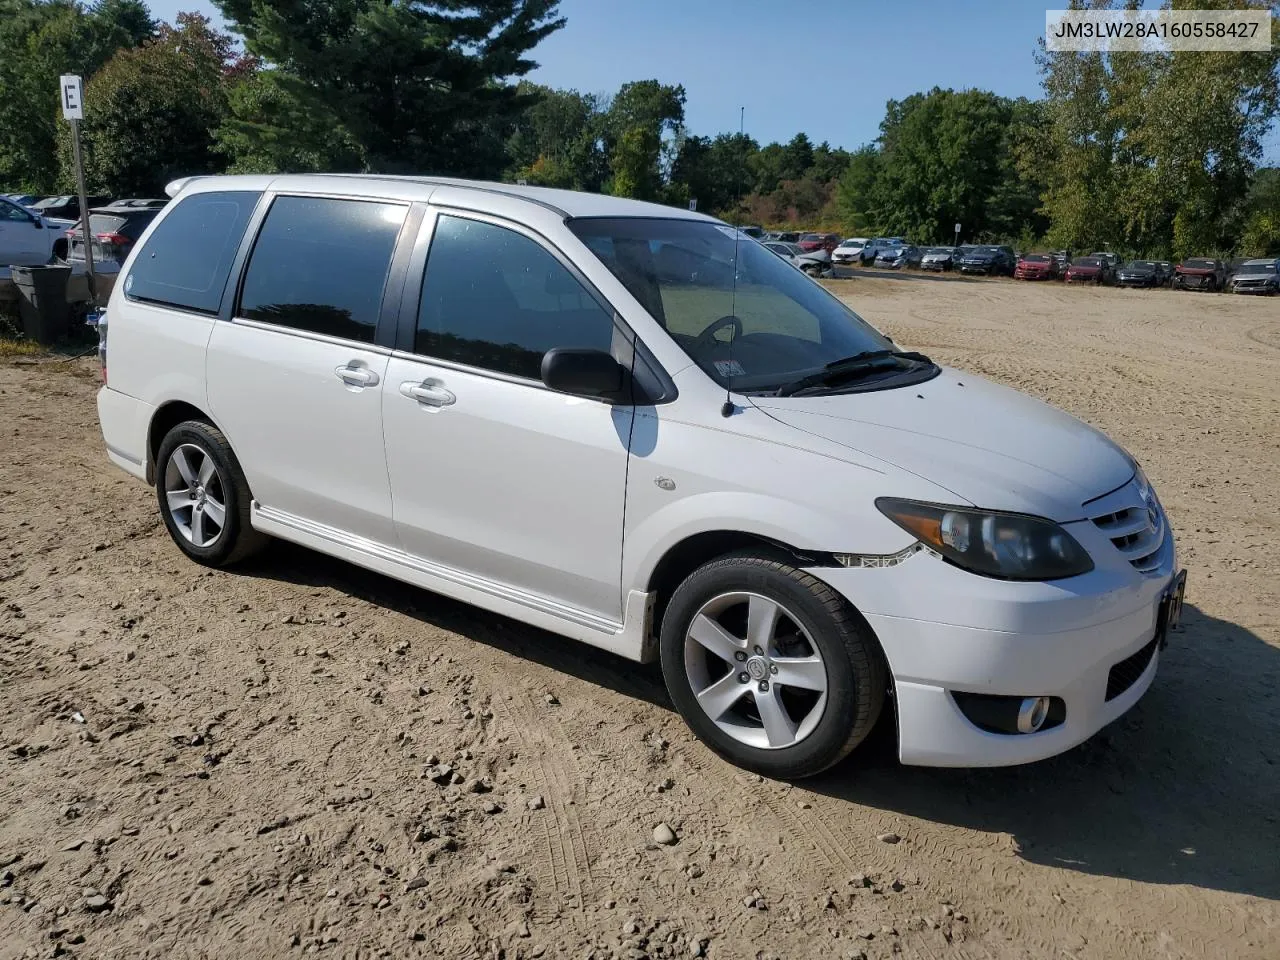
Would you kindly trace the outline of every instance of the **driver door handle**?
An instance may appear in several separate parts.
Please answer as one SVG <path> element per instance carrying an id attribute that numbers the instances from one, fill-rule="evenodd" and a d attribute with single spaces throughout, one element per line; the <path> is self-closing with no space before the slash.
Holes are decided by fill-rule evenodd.
<path id="1" fill-rule="evenodd" d="M 401 394 L 425 406 L 436 407 L 443 407 L 455 403 L 456 397 L 452 392 L 446 389 L 437 381 L 426 380 L 421 382 L 408 381 L 401 384 L 400 389 Z"/>
<path id="2" fill-rule="evenodd" d="M 335 374 L 345 383 L 351 386 L 371 386 L 377 384 L 379 380 L 378 375 L 368 368 L 351 364 L 335 367 Z"/>

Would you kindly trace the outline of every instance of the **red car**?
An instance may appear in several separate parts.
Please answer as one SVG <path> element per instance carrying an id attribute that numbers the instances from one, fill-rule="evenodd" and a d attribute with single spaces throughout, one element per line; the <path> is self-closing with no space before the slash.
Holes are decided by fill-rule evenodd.
<path id="1" fill-rule="evenodd" d="M 1222 261 L 1208 258 L 1192 258 L 1183 261 L 1175 267 L 1172 285 L 1175 289 L 1189 289 L 1215 291 L 1223 289 L 1226 281 L 1226 268 Z"/>
<path id="2" fill-rule="evenodd" d="M 801 236 L 797 244 L 803 252 L 813 252 L 817 250 L 824 249 L 831 253 L 839 245 L 841 237 L 836 234 L 807 233 Z"/>
<path id="3" fill-rule="evenodd" d="M 1080 257 L 1073 260 L 1067 270 L 1065 276 L 1066 282 L 1088 282 L 1099 284 L 1105 283 L 1109 272 L 1109 267 L 1106 261 L 1098 257 Z"/>
<path id="4" fill-rule="evenodd" d="M 1027 254 L 1018 259 L 1014 272 L 1014 278 L 1027 280 L 1052 279 L 1057 276 L 1057 265 L 1051 256 L 1044 254 Z"/>

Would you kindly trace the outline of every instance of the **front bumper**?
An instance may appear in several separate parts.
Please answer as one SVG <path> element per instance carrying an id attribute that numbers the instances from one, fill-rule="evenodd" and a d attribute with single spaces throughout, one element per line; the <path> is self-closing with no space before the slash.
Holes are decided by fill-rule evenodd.
<path id="1" fill-rule="evenodd" d="M 993 263 L 969 263 L 961 262 L 958 268 L 961 273 L 969 273 L 990 274 L 994 268 Z"/>
<path id="2" fill-rule="evenodd" d="M 1158 571 L 1142 575 L 1123 562 L 1101 563 L 1090 573 L 1056 583 L 1017 583 L 980 577 L 961 570 L 924 551 L 891 568 L 813 568 L 808 571 L 842 593 L 861 612 L 876 635 L 888 661 L 896 703 L 901 763 L 914 765 L 968 767 L 1013 765 L 1051 757 L 1084 741 L 1132 707 L 1152 683 L 1160 658 L 1157 651 L 1131 686 L 1110 700 L 1106 700 L 1110 669 L 1148 646 L 1156 633 L 1159 602 L 1174 580 L 1176 565 L 1172 533 L 1167 531 Z M 1066 708 L 1063 723 L 1031 734 L 992 733 L 976 726 L 958 708 L 952 692 L 1061 698 Z"/>

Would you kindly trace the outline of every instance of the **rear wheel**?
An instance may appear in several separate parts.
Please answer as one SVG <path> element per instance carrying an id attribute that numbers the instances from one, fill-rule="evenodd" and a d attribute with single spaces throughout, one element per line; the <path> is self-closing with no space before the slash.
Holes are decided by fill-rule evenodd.
<path id="1" fill-rule="evenodd" d="M 218 567 L 232 564 L 257 551 L 266 541 L 266 536 L 252 529 L 250 522 L 251 494 L 239 463 L 221 431 L 208 423 L 193 420 L 183 422 L 172 428 L 161 443 L 156 459 L 155 484 L 161 515 L 173 540 L 188 557 L 202 564 Z"/>
<path id="2" fill-rule="evenodd" d="M 883 705 L 887 674 L 877 643 L 846 601 L 826 584 L 787 563 L 759 556 L 735 555 L 709 562 L 689 576 L 674 593 L 662 621 L 661 653 L 664 676 L 672 700 L 695 733 L 715 751 L 734 764 L 775 778 L 797 778 L 816 774 L 841 760 L 870 733 Z"/>

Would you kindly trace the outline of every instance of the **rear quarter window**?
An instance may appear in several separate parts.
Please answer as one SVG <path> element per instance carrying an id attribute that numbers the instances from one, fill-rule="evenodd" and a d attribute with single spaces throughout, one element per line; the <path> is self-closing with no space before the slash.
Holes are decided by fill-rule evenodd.
<path id="1" fill-rule="evenodd" d="M 233 259 L 260 194 L 255 191 L 229 191 L 192 194 L 178 201 L 156 228 L 139 251 L 124 282 L 125 294 L 129 299 L 166 305 L 202 313 L 215 314 L 219 311 Z"/>

